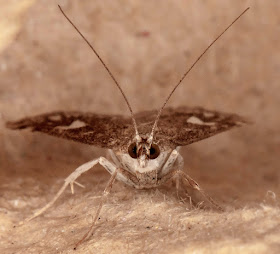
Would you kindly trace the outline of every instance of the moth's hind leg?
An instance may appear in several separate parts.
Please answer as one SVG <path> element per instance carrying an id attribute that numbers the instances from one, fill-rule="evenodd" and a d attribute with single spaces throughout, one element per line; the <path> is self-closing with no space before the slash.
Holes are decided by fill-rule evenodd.
<path id="1" fill-rule="evenodd" d="M 44 206 L 44 207 L 37 211 L 30 217 L 25 219 L 24 221 L 20 222 L 20 224 L 22 224 L 31 220 L 35 218 L 43 213 L 54 204 L 56 200 L 60 197 L 69 184 L 70 185 L 72 193 L 74 192 L 73 185 L 75 183 L 79 185 L 81 185 L 76 182 L 76 179 L 84 173 L 89 170 L 98 163 L 99 163 L 108 171 L 112 174 L 116 168 L 112 163 L 103 157 L 100 157 L 100 158 L 90 161 L 80 166 L 72 173 L 65 179 L 65 183 L 63 185 L 51 201 Z"/>

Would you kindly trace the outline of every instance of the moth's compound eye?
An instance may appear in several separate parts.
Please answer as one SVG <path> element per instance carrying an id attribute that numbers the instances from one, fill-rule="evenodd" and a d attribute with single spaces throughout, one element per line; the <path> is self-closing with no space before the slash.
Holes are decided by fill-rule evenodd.
<path id="1" fill-rule="evenodd" d="M 129 155 L 133 158 L 136 159 L 137 157 L 137 152 L 136 143 L 133 143 L 129 146 L 128 151 Z"/>
<path id="2" fill-rule="evenodd" d="M 158 157 L 160 153 L 160 150 L 158 145 L 154 144 L 152 144 L 150 150 L 150 159 L 154 159 Z"/>

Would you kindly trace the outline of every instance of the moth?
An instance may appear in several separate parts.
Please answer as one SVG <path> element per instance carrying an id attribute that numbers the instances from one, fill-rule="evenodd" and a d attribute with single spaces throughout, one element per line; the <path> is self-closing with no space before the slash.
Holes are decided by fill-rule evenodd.
<path id="1" fill-rule="evenodd" d="M 59 111 L 26 118 L 12 122 L 7 122 L 7 127 L 11 129 L 20 129 L 31 128 L 32 131 L 41 132 L 54 136 L 108 149 L 111 160 L 101 157 L 92 160 L 80 166 L 66 178 L 64 184 L 52 200 L 45 206 L 25 221 L 33 219 L 41 214 L 54 204 L 69 185 L 73 194 L 75 184 L 79 184 L 76 180 L 85 172 L 89 170 L 98 163 L 106 169 L 111 175 L 110 179 L 106 186 L 91 227 L 80 241 L 76 244 L 75 248 L 91 235 L 102 208 L 104 202 L 111 189 L 113 184 L 116 179 L 132 187 L 139 189 L 155 188 L 173 179 L 176 183 L 177 192 L 179 187 L 180 181 L 184 181 L 192 188 L 198 191 L 212 204 L 220 209 L 213 199 L 206 194 L 196 181 L 183 171 L 184 165 L 183 159 L 179 152 L 179 148 L 204 139 L 238 126 L 247 123 L 246 119 L 238 115 L 209 110 L 199 107 L 192 108 L 184 106 L 176 108 L 169 107 L 163 110 L 171 96 L 187 75 L 204 54 L 249 8 L 244 11 L 211 43 L 186 72 L 170 93 L 159 111 L 153 110 L 134 114 L 126 96 L 115 78 L 93 47 L 67 16 L 59 5 L 60 11 L 85 41 L 99 59 L 121 92 L 126 102 L 131 115 L 130 117 L 119 115 L 103 115 L 87 112 L 71 111 L 67 112 Z"/>

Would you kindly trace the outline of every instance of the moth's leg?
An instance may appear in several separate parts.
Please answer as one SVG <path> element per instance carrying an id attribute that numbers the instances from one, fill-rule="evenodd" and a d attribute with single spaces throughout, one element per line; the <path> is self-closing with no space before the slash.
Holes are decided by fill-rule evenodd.
<path id="1" fill-rule="evenodd" d="M 112 149 L 109 149 L 108 152 L 109 156 L 110 156 L 114 163 L 117 167 L 121 167 L 121 164 L 119 160 Z"/>
<path id="2" fill-rule="evenodd" d="M 173 173 L 170 174 L 172 175 L 169 179 L 170 173 L 170 172 L 174 172 L 174 167 L 176 167 L 176 170 L 181 171 L 183 170 L 184 166 L 184 162 L 183 157 L 179 154 L 178 150 L 179 152 L 180 147 L 178 147 L 172 151 L 169 157 L 163 167 L 161 171 L 161 176 L 160 180 L 162 183 L 167 181 L 171 178 L 175 180 L 176 188 L 176 193 L 179 200 L 180 200 L 180 196 L 179 193 L 181 177 L 178 173 L 173 175 Z M 193 202 L 191 197 L 186 189 L 185 190 L 185 194 L 189 201 L 191 207 L 193 206 Z"/>
<path id="3" fill-rule="evenodd" d="M 179 194 L 180 187 L 180 183 L 182 179 L 181 178 L 179 174 L 176 174 L 174 175 L 176 187 L 176 192 L 178 200 L 183 201 L 181 202 L 185 202 L 186 198 L 187 198 L 188 201 L 191 208 L 195 206 L 195 204 L 192 199 L 192 198 L 188 192 L 188 191 L 185 187 L 184 190 L 184 197 Z"/>
<path id="4" fill-rule="evenodd" d="M 89 236 L 93 233 L 94 227 L 98 219 L 102 208 L 104 203 L 112 188 L 114 182 L 119 172 L 120 175 L 122 171 L 122 169 L 121 168 L 117 168 L 111 176 L 111 177 L 106 186 L 104 190 L 97 210 L 93 221 L 87 233 L 83 236 L 81 240 L 75 244 L 74 250 L 81 244 L 86 240 L 87 240 Z"/>
<path id="5" fill-rule="evenodd" d="M 138 185 L 138 181 L 136 176 L 124 169 L 119 167 L 117 168 L 116 166 L 116 168 L 113 172 L 109 181 L 107 184 L 102 196 L 97 210 L 93 221 L 88 231 L 82 238 L 79 242 L 75 244 L 74 250 L 81 244 L 88 239 L 93 232 L 94 228 L 95 225 L 99 217 L 102 208 L 104 203 L 112 188 L 115 179 L 126 179 L 126 183 L 127 183 L 135 187 L 139 186 Z"/>
<path id="6" fill-rule="evenodd" d="M 181 157 L 177 149 L 174 149 L 170 154 L 168 158 L 161 169 L 160 174 L 159 172 L 158 184 L 160 185 L 162 181 L 162 177 L 163 179 L 174 167 L 175 162 L 177 162 L 178 161 L 178 166 L 180 170 L 183 168 L 183 162 Z M 175 180 L 176 186 L 176 191 L 178 199 L 180 199 L 179 196 L 180 177 L 176 175 L 172 178 Z M 178 158 L 180 158 L 179 161 L 177 159 Z"/>
<path id="7" fill-rule="evenodd" d="M 158 175 L 159 179 L 160 179 L 166 175 L 171 171 L 174 166 L 175 161 L 176 161 L 179 154 L 177 150 L 178 149 L 174 149 L 170 154 L 168 158 L 160 171 L 159 176 Z"/>
<path id="8" fill-rule="evenodd" d="M 186 181 L 190 186 L 192 188 L 199 191 L 210 203 L 220 210 L 223 210 L 210 196 L 206 194 L 202 188 L 188 175 L 184 172 L 182 171 L 183 167 L 183 160 L 182 156 L 178 153 L 176 149 L 171 152 L 171 153 L 168 159 L 162 169 L 161 174 L 162 177 L 159 180 L 159 185 L 170 180 L 175 178 L 176 182 L 176 188 L 178 193 L 180 179 L 182 179 Z M 171 170 L 174 168 L 174 164 L 177 159 L 178 163 L 178 168 L 175 170 Z M 186 194 L 189 199 L 192 205 L 192 201 L 190 196 L 187 192 Z"/>
<path id="9" fill-rule="evenodd" d="M 136 176 L 127 170 L 126 166 L 121 163 L 119 159 L 111 148 L 110 150 L 109 148 L 108 153 L 115 164 L 119 168 L 120 173 L 117 175 L 117 179 L 121 181 L 130 186 L 137 188 L 139 188 L 139 182 Z"/>
<path id="10" fill-rule="evenodd" d="M 177 170 L 179 169 L 172 171 L 166 175 L 166 176 L 161 179 L 164 183 L 165 182 L 174 177 L 179 177 L 187 182 L 190 186 L 192 188 L 200 192 L 206 199 L 210 203 L 218 209 L 222 211 L 223 211 L 223 208 L 222 208 L 207 194 L 205 192 L 199 185 L 196 181 L 194 181 L 191 177 L 181 170 Z"/>
<path id="11" fill-rule="evenodd" d="M 178 154 L 176 162 L 177 162 L 177 166 L 178 170 L 183 170 L 184 165 L 184 161 L 181 155 L 179 154 Z M 175 178 L 176 183 L 176 187 L 177 195 L 178 199 L 180 199 L 179 194 L 180 183 L 181 179 L 178 174 L 174 176 Z M 191 199 L 187 191 L 188 190 L 185 190 L 186 192 L 187 197 L 190 201 L 191 204 Z"/>
<path id="12" fill-rule="evenodd" d="M 183 171 L 184 166 L 184 162 L 183 158 L 179 153 L 176 161 L 177 163 L 177 170 Z M 176 184 L 177 195 L 178 199 L 180 199 L 179 192 L 181 179 L 180 174 L 175 174 Z M 195 205 L 193 201 L 192 198 L 189 194 L 187 189 L 185 187 L 184 189 L 184 194 L 189 201 L 190 207 L 196 206 Z M 183 200 L 184 202 L 184 199 Z"/>
<path id="13" fill-rule="evenodd" d="M 109 161 L 103 157 L 100 157 L 100 158 L 90 161 L 80 166 L 72 173 L 65 179 L 65 183 L 63 185 L 51 201 L 48 203 L 42 208 L 36 212 L 35 211 L 34 215 L 28 218 L 21 222 L 19 223 L 22 224 L 31 220 L 35 218 L 44 212 L 55 203 L 55 202 L 62 194 L 69 184 L 70 184 L 72 193 L 74 192 L 73 187 L 73 183 L 76 183 L 76 179 L 82 174 L 90 169 L 98 163 L 99 163 L 108 171 L 112 174 L 115 171 L 116 167 Z"/>
<path id="14" fill-rule="evenodd" d="M 210 196 L 206 193 L 205 192 L 199 185 L 199 184 L 188 175 L 185 172 L 181 171 L 179 173 L 183 179 L 187 181 L 190 186 L 194 189 L 199 191 L 205 199 L 219 210 L 224 211 L 224 209 L 217 204 Z"/>

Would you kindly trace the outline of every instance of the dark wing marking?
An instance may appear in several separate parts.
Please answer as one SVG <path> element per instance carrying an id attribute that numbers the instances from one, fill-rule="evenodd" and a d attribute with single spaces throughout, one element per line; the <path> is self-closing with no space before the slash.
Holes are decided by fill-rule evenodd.
<path id="1" fill-rule="evenodd" d="M 101 115 L 92 113 L 72 112 L 53 112 L 32 117 L 28 117 L 15 122 L 8 122 L 7 127 L 11 129 L 18 129 L 31 128 L 32 131 L 37 131 L 87 144 L 105 148 L 116 149 L 122 149 L 125 151 L 134 138 L 135 134 L 131 118 L 118 115 Z M 187 145 L 212 136 L 247 122 L 246 120 L 239 116 L 234 114 L 230 114 L 198 108 L 181 107 L 179 108 L 167 108 L 163 111 L 155 133 L 154 141 L 163 147 L 170 148 Z M 145 111 L 135 115 L 140 135 L 148 137 L 151 131 L 157 112 L 158 111 Z"/>
<path id="2" fill-rule="evenodd" d="M 180 107 L 178 108 L 166 108 L 163 112 L 158 123 L 158 126 L 155 133 L 154 141 L 163 146 L 175 147 L 178 146 L 184 146 L 207 138 L 235 127 L 240 126 L 244 123 L 250 123 L 242 117 L 235 114 L 231 114 L 215 111 L 207 110 L 200 107 Z M 151 131 L 151 126 L 156 116 L 157 112 L 155 111 L 140 112 L 136 115 L 136 119 L 139 126 L 139 132 L 146 132 L 146 130 Z M 148 123 L 149 127 L 145 124 Z"/>
<path id="3" fill-rule="evenodd" d="M 74 112 L 65 112 L 59 111 L 57 112 L 47 113 L 32 117 L 28 117 L 14 122 L 8 122 L 7 127 L 11 129 L 18 129 L 31 128 L 32 131 L 36 131 L 46 133 L 50 135 L 72 140 L 87 144 L 105 148 L 117 148 L 129 142 L 129 138 L 134 135 L 134 131 L 130 117 L 125 117 L 118 115 L 111 116 L 107 115 L 101 115 L 92 113 Z"/>

